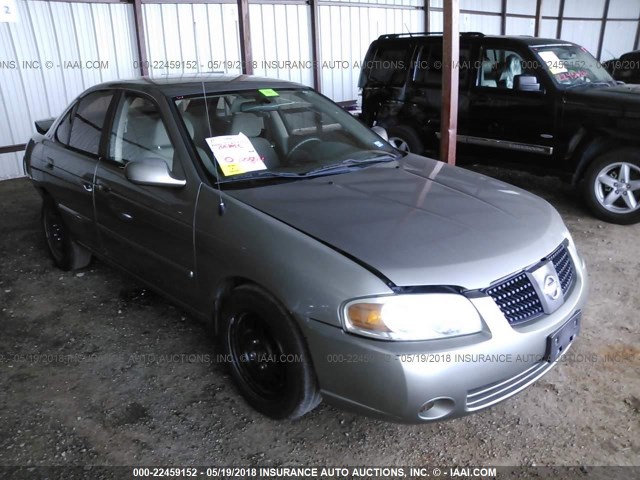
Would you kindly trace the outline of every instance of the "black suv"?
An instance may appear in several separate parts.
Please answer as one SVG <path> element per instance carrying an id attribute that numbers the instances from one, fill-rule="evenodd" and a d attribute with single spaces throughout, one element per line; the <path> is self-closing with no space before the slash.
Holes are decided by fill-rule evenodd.
<path id="1" fill-rule="evenodd" d="M 627 224 L 640 222 L 640 87 L 616 82 L 601 64 L 581 46 L 561 40 L 510 36 L 486 36 L 480 33 L 462 33 L 460 39 L 460 58 L 453 65 L 459 72 L 458 154 L 460 159 L 505 164 L 539 173 L 554 174 L 582 187 L 587 204 L 597 216 L 612 223 Z M 369 126 L 378 125 L 386 129 L 391 142 L 399 149 L 435 155 L 438 150 L 440 124 L 442 67 L 448 67 L 442 59 L 442 34 L 394 34 L 381 36 L 372 43 L 366 55 L 359 83 L 362 93 L 362 117 Z"/>

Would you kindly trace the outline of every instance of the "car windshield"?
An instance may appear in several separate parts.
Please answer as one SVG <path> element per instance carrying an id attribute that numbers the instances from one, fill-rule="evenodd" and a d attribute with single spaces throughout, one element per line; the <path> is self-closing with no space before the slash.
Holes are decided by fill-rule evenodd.
<path id="1" fill-rule="evenodd" d="M 602 65 L 584 48 L 573 45 L 553 45 L 549 46 L 532 47 L 532 50 L 536 53 L 545 69 L 550 73 L 552 78 L 558 85 L 568 87 L 580 85 L 600 85 L 605 84 L 610 85 L 615 84 L 614 80 Z"/>
<path id="2" fill-rule="evenodd" d="M 391 161 L 400 153 L 337 105 L 309 89 L 264 89 L 176 98 L 175 102 L 200 160 L 207 171 L 222 182 L 262 178 L 300 178 L 338 173 L 380 162 Z"/>

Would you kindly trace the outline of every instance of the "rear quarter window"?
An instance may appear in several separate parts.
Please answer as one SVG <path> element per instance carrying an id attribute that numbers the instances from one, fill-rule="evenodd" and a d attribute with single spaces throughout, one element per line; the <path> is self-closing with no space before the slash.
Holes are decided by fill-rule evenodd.
<path id="1" fill-rule="evenodd" d="M 367 83 L 373 86 L 374 84 L 397 86 L 404 84 L 411 61 L 413 50 L 413 46 L 405 42 L 400 43 L 388 44 L 379 44 L 369 52 L 363 66 L 363 76 Z"/>
<path id="2" fill-rule="evenodd" d="M 66 146 L 69 144 L 69 140 L 71 129 L 71 109 L 64 117 L 59 124 L 55 131 L 54 137 L 56 141 Z"/>

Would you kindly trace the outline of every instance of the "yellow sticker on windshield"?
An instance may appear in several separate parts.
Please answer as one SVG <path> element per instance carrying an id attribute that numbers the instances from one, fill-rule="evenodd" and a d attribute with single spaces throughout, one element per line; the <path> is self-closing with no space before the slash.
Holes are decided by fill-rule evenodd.
<path id="1" fill-rule="evenodd" d="M 275 90 L 268 88 L 264 89 L 259 89 L 258 91 L 263 95 L 267 97 L 272 97 L 279 96 L 279 95 Z"/>

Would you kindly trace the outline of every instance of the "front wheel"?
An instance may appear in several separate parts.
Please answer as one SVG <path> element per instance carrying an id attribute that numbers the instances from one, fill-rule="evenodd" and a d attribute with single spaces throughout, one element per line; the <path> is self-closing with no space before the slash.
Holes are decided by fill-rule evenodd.
<path id="1" fill-rule="evenodd" d="M 414 153 L 420 155 L 424 152 L 424 145 L 416 131 L 411 127 L 403 125 L 391 126 L 387 131 L 389 140 L 389 143 L 397 149 L 406 152 Z"/>
<path id="2" fill-rule="evenodd" d="M 285 309 L 260 288 L 252 285 L 244 285 L 235 289 L 224 304 L 221 319 L 221 335 L 223 354 L 230 360 L 229 365 L 232 376 L 241 394 L 252 407 L 265 415 L 275 419 L 294 419 L 302 416 L 317 406 L 322 401 L 318 391 L 316 378 L 304 339 L 295 323 Z"/>
<path id="3" fill-rule="evenodd" d="M 640 221 L 640 155 L 635 149 L 621 149 L 599 156 L 589 167 L 585 176 L 584 189 L 585 201 L 596 216 L 608 222 L 618 224 L 632 224 Z"/>

